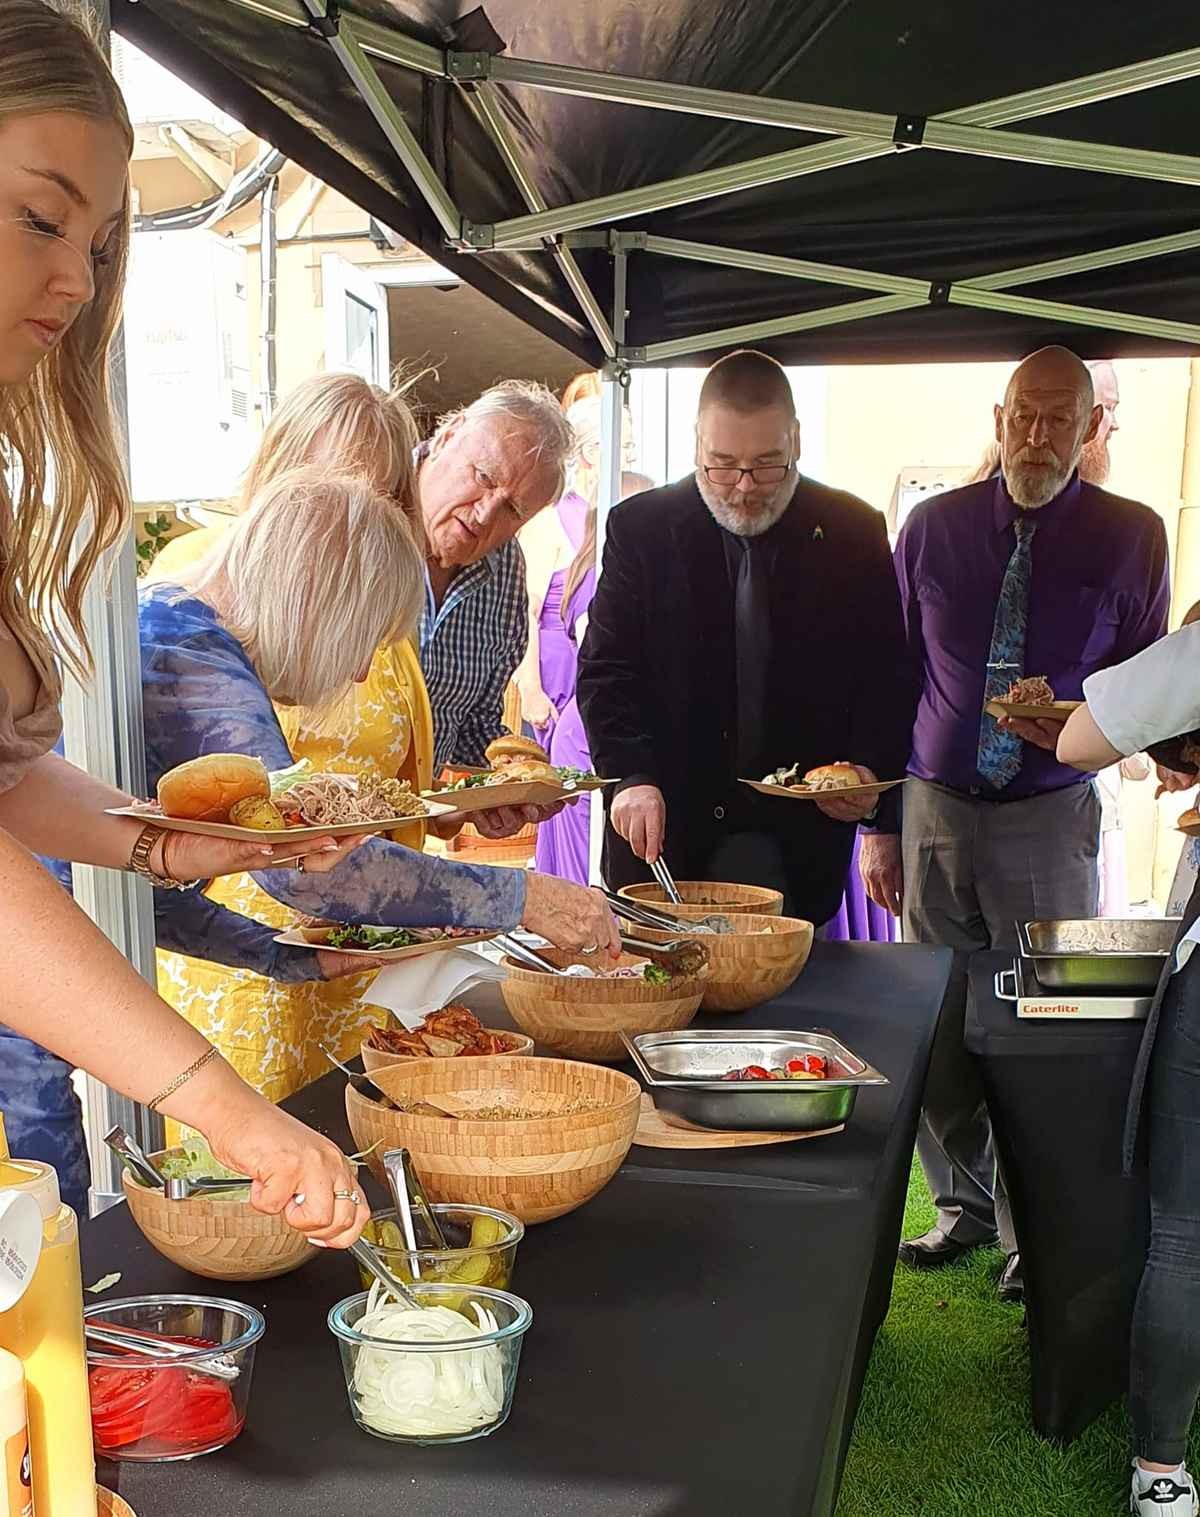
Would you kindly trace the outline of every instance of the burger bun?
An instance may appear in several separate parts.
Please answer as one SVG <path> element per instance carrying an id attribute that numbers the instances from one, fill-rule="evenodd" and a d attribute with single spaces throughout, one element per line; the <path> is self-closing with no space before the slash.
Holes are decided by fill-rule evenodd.
<path id="1" fill-rule="evenodd" d="M 268 800 L 270 796 L 270 777 L 261 760 L 244 754 L 216 753 L 203 756 L 180 765 L 163 775 L 157 786 L 158 801 L 164 815 L 175 818 L 214 822 L 226 822 L 232 808 L 239 802 L 251 798 Z"/>
<path id="2" fill-rule="evenodd" d="M 864 782 L 856 767 L 849 763 L 840 762 L 821 766 L 808 770 L 804 777 L 805 784 L 814 785 L 821 785 L 828 788 L 847 788 L 860 785 Z"/>
<path id="3" fill-rule="evenodd" d="M 505 733 L 489 744 L 485 751 L 487 762 L 494 768 L 506 767 L 516 761 L 535 761 L 544 764 L 549 764 L 549 755 L 543 747 L 529 739 Z"/>

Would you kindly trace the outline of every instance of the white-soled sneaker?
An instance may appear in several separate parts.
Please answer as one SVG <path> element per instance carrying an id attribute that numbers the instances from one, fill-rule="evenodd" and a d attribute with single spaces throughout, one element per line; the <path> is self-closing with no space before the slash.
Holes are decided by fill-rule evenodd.
<path id="1" fill-rule="evenodd" d="M 1200 1502 L 1193 1479 L 1184 1466 L 1181 1484 L 1169 1476 L 1152 1476 L 1149 1485 L 1144 1484 L 1148 1472 L 1141 1471 L 1135 1464 L 1129 1510 L 1133 1517 L 1200 1517 Z"/>

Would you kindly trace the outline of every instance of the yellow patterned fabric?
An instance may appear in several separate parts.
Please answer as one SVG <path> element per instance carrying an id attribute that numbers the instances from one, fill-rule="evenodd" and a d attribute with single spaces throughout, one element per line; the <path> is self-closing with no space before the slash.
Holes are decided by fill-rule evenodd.
<path id="1" fill-rule="evenodd" d="M 371 973 L 324 983 L 279 984 L 246 970 L 231 969 L 182 955 L 158 953 L 158 986 L 163 997 L 215 1044 L 243 1078 L 273 1101 L 281 1100 L 329 1069 L 318 1045 L 324 1041 L 343 1058 L 355 1053 L 365 1030 L 380 1020 L 380 1013 L 363 1000 L 373 979 Z M 409 780 L 415 788 L 428 789 L 432 781 L 433 722 L 417 655 L 408 641 L 377 652 L 365 683 L 357 686 L 336 726 L 305 724 L 295 708 L 276 708 L 294 758 L 306 758 L 320 771 L 353 774 L 376 772 Z M 249 874 L 214 880 L 207 893 L 213 900 L 267 925 L 283 929 L 293 924 L 295 914 L 257 886 Z M 154 579 L 167 579 L 208 550 L 217 532 L 204 529 L 172 542 L 155 563 Z M 395 841 L 422 847 L 424 829 L 413 826 L 396 835 Z"/>

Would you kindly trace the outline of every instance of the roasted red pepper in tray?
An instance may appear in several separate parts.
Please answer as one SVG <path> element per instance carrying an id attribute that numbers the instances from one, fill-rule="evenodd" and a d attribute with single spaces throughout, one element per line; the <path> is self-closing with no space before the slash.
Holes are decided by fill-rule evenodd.
<path id="1" fill-rule="evenodd" d="M 827 1061 L 822 1055 L 807 1054 L 788 1060 L 785 1067 L 768 1069 L 758 1065 L 750 1065 L 733 1069 L 721 1076 L 721 1080 L 738 1082 L 767 1080 L 826 1079 L 828 1070 Z"/>
<path id="2" fill-rule="evenodd" d="M 131 1359 L 129 1365 L 95 1365 L 88 1371 L 94 1436 L 98 1452 L 124 1450 L 141 1443 L 161 1445 L 163 1452 L 183 1453 L 201 1450 L 229 1442 L 241 1431 L 241 1419 L 227 1382 L 186 1367 L 144 1366 Z M 203 1340 L 181 1340 L 197 1347 L 217 1347 Z"/>

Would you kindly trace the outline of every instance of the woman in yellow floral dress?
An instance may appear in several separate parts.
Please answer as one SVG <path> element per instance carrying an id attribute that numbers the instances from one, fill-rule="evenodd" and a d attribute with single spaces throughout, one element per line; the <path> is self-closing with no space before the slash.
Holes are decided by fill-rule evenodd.
<path id="1" fill-rule="evenodd" d="M 366 1029 L 380 1020 L 381 1013 L 364 1000 L 374 976 L 370 974 L 299 983 L 277 983 L 248 970 L 228 968 L 190 957 L 159 951 L 159 992 L 214 1043 L 247 1082 L 278 1102 L 328 1069 L 318 1045 L 323 1041 L 344 1057 L 354 1053 Z M 360 473 L 407 508 L 414 492 L 412 457 L 417 435 L 408 409 L 399 392 L 388 394 L 351 374 L 322 374 L 296 387 L 277 410 L 249 468 L 238 505 L 240 509 L 265 485 L 292 468 L 314 464 Z M 307 758 L 317 770 L 355 775 L 371 771 L 408 780 L 418 789 L 428 789 L 432 781 L 433 721 L 418 658 L 411 640 L 378 650 L 365 683 L 357 685 L 336 718 L 315 719 L 296 707 L 277 707 L 280 724 L 296 759 Z M 260 888 L 248 874 L 215 880 L 207 891 L 211 899 L 278 931 L 294 924 L 295 914 Z M 151 579 L 168 581 L 207 553 L 221 529 L 204 529 L 173 540 L 156 559 Z M 420 849 L 424 831 L 418 823 L 397 834 L 394 840 Z"/>

